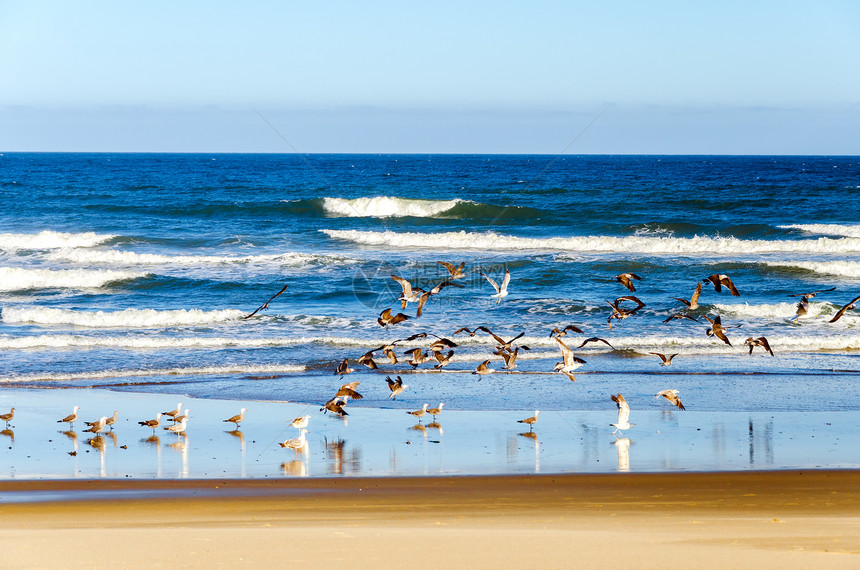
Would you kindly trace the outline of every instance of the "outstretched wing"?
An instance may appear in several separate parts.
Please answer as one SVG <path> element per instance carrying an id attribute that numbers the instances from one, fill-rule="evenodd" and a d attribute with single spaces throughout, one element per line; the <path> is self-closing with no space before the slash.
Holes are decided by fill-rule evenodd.
<path id="1" fill-rule="evenodd" d="M 499 285 L 492 278 L 481 272 L 478 273 L 481 275 L 493 286 L 497 293 L 501 292 L 500 291 Z"/>
<path id="2" fill-rule="evenodd" d="M 289 285 L 285 285 L 281 290 L 266 301 L 266 302 L 251 313 L 242 318 L 247 319 L 253 316 L 258 312 L 262 310 L 268 309 L 268 306 L 270 302 L 280 295 L 287 289 Z"/>

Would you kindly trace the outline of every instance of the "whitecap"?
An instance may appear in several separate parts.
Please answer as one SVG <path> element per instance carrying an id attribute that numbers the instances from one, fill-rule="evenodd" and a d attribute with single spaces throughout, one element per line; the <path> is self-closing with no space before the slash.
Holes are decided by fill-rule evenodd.
<path id="1" fill-rule="evenodd" d="M 328 216 L 333 217 L 434 217 L 452 209 L 459 204 L 466 202 L 462 200 L 442 200 L 408 199 L 395 197 L 379 196 L 380 197 L 348 199 L 327 197 L 323 199 L 323 208 Z"/>
<path id="2" fill-rule="evenodd" d="M 99 288 L 110 282 L 143 277 L 148 274 L 137 272 L 102 270 L 62 270 L 30 269 L 7 267 L 0 267 L 0 291 L 12 291 L 30 289 L 57 288 Z"/>
<path id="3" fill-rule="evenodd" d="M 766 262 L 766 265 L 774 267 L 785 267 L 802 269 L 825 275 L 832 275 L 841 277 L 860 278 L 860 262 L 848 261 L 833 261 L 815 262 L 793 261 L 787 261 L 785 262 Z"/>
<path id="4" fill-rule="evenodd" d="M 222 366 L 182 367 L 155 369 L 129 369 L 103 370 L 83 372 L 30 374 L 0 377 L 0 382 L 12 383 L 24 382 L 92 380 L 120 378 L 191 375 L 230 374 L 257 374 L 296 373 L 305 371 L 306 367 L 302 365 L 226 365 Z"/>
<path id="5" fill-rule="evenodd" d="M 0 249 L 11 251 L 22 249 L 33 249 L 37 250 L 74 247 L 93 247 L 116 237 L 115 235 L 97 234 L 93 232 L 77 233 L 65 233 L 45 230 L 36 234 L 24 234 L 0 233 Z"/>
<path id="6" fill-rule="evenodd" d="M 148 327 L 195 326 L 241 319 L 246 313 L 235 309 L 208 311 L 196 309 L 170 310 L 138 309 L 129 309 L 114 311 L 83 311 L 64 309 L 36 307 L 3 307 L 0 319 L 6 323 L 30 323 L 42 325 L 69 325 L 96 328 L 109 327 L 137 328 Z"/>
<path id="7" fill-rule="evenodd" d="M 782 225 L 777 227 L 784 229 L 796 229 L 810 234 L 860 238 L 860 225 L 821 224 L 792 224 L 790 225 Z"/>

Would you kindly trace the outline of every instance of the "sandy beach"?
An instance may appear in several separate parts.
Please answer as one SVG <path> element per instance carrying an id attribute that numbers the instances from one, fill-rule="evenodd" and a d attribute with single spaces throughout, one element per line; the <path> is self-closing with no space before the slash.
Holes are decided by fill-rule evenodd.
<path id="1" fill-rule="evenodd" d="M 782 471 L 776 472 L 466 477 L 187 481 L 83 481 L 1 482 L 3 497 L 28 493 L 31 503 L 6 503 L 0 509 L 8 524 L 0 533 L 5 567 L 280 567 L 302 563 L 312 567 L 511 567 L 534 564 L 544 567 L 682 567 L 694 562 L 697 567 L 735 567 L 770 563 L 785 567 L 857 567 L 860 552 L 860 471 Z M 31 500 L 41 492 L 67 498 L 89 491 L 90 500 Z"/>

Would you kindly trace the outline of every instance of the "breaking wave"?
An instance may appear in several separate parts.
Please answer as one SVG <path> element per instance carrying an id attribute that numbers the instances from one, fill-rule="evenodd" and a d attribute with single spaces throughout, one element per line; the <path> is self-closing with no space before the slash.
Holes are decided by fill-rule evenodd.
<path id="1" fill-rule="evenodd" d="M 150 327 L 195 326 L 236 320 L 246 315 L 242 311 L 230 309 L 226 310 L 206 311 L 196 309 L 176 310 L 129 309 L 108 312 L 104 311 L 81 311 L 55 308 L 5 307 L 0 315 L 0 320 L 6 323 L 30 323 L 42 325 L 69 325 L 96 328 L 111 327 L 133 328 Z"/>
<path id="2" fill-rule="evenodd" d="M 791 225 L 782 225 L 777 227 L 784 229 L 796 229 L 810 234 L 821 235 L 849 237 L 860 238 L 860 225 L 819 224 L 793 224 Z"/>
<path id="3" fill-rule="evenodd" d="M 860 262 L 846 261 L 805 262 L 799 261 L 790 261 L 788 262 L 766 262 L 766 265 L 773 267 L 784 267 L 801 269 L 821 274 L 853 278 L 860 278 Z"/>
<path id="4" fill-rule="evenodd" d="M 286 266 L 302 266 L 319 264 L 342 263 L 352 263 L 356 261 L 348 258 L 328 255 L 291 252 L 279 254 L 243 256 L 169 255 L 143 253 L 115 250 L 91 250 L 74 248 L 51 252 L 47 257 L 53 260 L 68 261 L 76 263 L 94 263 L 124 265 L 160 265 L 243 264 L 268 263 Z"/>
<path id="5" fill-rule="evenodd" d="M 146 276 L 146 273 L 137 272 L 102 270 L 61 270 L 31 269 L 0 267 L 0 291 L 11 291 L 31 289 L 56 288 L 97 288 L 102 287 L 107 283 L 130 279 L 134 279 Z"/>
<path id="6" fill-rule="evenodd" d="M 193 367 L 182 367 L 158 369 L 118 370 L 104 370 L 88 372 L 31 374 L 12 376 L 0 377 L 0 382 L 9 383 L 48 381 L 59 381 L 92 380 L 118 378 L 193 375 L 224 374 L 255 374 L 278 373 L 294 373 L 306 371 L 305 365 L 227 365 L 225 366 Z"/>
<path id="7" fill-rule="evenodd" d="M 50 249 L 76 247 L 92 247 L 108 241 L 118 236 L 113 235 L 97 234 L 92 232 L 80 233 L 66 233 L 51 231 L 43 231 L 36 234 L 24 234 L 0 233 L 0 249 L 11 251 L 23 249 Z"/>
<path id="8" fill-rule="evenodd" d="M 438 200 L 410 199 L 380 196 L 381 197 L 348 199 L 327 197 L 323 199 L 323 208 L 326 214 L 331 217 L 435 217 L 466 201 L 460 200 Z"/>

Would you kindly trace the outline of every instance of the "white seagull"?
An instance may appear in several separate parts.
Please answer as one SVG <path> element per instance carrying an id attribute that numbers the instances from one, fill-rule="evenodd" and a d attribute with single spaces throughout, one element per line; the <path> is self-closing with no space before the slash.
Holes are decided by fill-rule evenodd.
<path id="1" fill-rule="evenodd" d="M 630 408 L 622 394 L 615 395 L 611 395 L 611 399 L 617 404 L 618 410 L 618 418 L 617 423 L 612 423 L 609 425 L 617 428 L 611 433 L 614 435 L 620 431 L 629 430 L 633 424 L 629 423 Z"/>
<path id="2" fill-rule="evenodd" d="M 502 282 L 501 287 L 490 277 L 480 272 L 479 273 L 496 289 L 496 294 L 491 296 L 491 298 L 497 298 L 497 303 L 501 303 L 501 298 L 508 296 L 508 287 L 510 280 L 510 271 L 506 269 L 504 277 Z"/>

